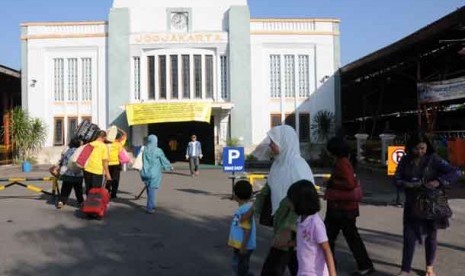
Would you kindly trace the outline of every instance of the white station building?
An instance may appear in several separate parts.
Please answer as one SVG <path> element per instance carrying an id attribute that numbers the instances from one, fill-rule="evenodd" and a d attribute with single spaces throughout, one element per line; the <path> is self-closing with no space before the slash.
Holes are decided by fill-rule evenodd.
<path id="1" fill-rule="evenodd" d="M 114 0 L 108 21 L 82 22 L 49 22 L 25 23 L 21 25 L 22 57 L 22 105 L 33 116 L 43 119 L 48 125 L 47 148 L 60 147 L 66 144 L 76 126 L 84 119 L 89 119 L 103 128 L 115 124 L 129 130 L 131 145 L 141 145 L 145 136 L 152 133 L 157 134 L 162 148 L 168 151 L 168 141 L 175 140 L 180 144 L 171 148 L 173 157 L 182 156 L 191 134 L 196 134 L 202 143 L 207 160 L 218 159 L 218 152 L 232 137 L 239 140 L 249 153 L 262 144 L 270 127 L 285 123 L 294 126 L 299 135 L 302 148 L 310 141 L 311 116 L 320 110 L 327 110 L 339 115 L 337 70 L 340 66 L 339 19 L 301 18 L 251 18 L 246 0 Z M 131 103 L 174 103 L 211 102 L 211 123 L 193 122 L 163 123 L 128 126 L 124 106 Z"/>

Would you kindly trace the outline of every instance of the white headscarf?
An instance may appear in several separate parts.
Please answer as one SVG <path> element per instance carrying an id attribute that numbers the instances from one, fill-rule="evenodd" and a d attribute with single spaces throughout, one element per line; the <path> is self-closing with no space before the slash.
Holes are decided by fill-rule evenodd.
<path id="1" fill-rule="evenodd" d="M 273 216 L 278 208 L 280 203 L 287 195 L 287 191 L 292 184 L 300 180 L 308 180 L 315 184 L 313 174 L 308 164 L 301 156 L 298 138 L 294 129 L 287 125 L 281 125 L 272 128 L 267 134 L 270 139 L 279 147 L 279 154 L 274 157 L 274 161 L 271 167 L 268 179 L 268 184 L 271 190 L 272 212 Z"/>

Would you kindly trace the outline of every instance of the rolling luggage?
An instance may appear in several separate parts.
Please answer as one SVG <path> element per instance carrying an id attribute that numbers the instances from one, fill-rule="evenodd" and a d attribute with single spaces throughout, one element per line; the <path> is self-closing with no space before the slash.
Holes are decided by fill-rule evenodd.
<path id="1" fill-rule="evenodd" d="M 102 219 L 105 215 L 110 198 L 108 191 L 103 187 L 97 188 L 91 188 L 86 199 L 83 203 L 81 207 L 82 212 L 89 217 L 93 217 L 95 218 Z"/>

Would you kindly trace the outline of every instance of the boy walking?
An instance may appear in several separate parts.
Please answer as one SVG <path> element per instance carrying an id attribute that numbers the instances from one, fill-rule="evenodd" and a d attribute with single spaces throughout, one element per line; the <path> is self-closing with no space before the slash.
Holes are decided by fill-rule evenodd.
<path id="1" fill-rule="evenodd" d="M 252 194 L 252 186 L 248 181 L 240 180 L 234 186 L 234 199 L 239 203 L 239 208 L 235 211 L 231 225 L 228 245 L 233 248 L 232 268 L 236 276 L 246 276 L 253 275 L 248 272 L 249 270 L 250 257 L 256 247 L 256 229 L 255 222 L 253 217 L 247 220 L 241 222 L 241 216 L 252 208 L 254 207 L 250 201 Z"/>

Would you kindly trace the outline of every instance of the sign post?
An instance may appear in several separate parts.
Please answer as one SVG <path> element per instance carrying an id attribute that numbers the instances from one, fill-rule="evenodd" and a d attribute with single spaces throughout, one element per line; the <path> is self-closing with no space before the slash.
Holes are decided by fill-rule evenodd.
<path id="1" fill-rule="evenodd" d="M 390 176 L 394 175 L 398 165 L 402 157 L 406 154 L 405 151 L 405 147 L 403 146 L 389 146 L 388 149 L 388 168 L 387 172 Z"/>
<path id="2" fill-rule="evenodd" d="M 390 177 L 394 175 L 398 165 L 403 156 L 406 154 L 404 146 L 389 146 L 388 149 L 388 166 L 387 173 Z M 398 187 L 397 189 L 396 202 L 397 205 L 401 205 L 400 200 L 400 191 Z"/>
<path id="3" fill-rule="evenodd" d="M 233 192 L 236 177 L 235 174 L 237 172 L 245 172 L 245 162 L 244 147 L 224 147 L 223 152 L 222 158 L 223 170 L 225 172 L 232 172 L 232 176 L 230 177 L 232 180 L 232 188 L 231 199 L 233 198 L 234 190 Z"/>

